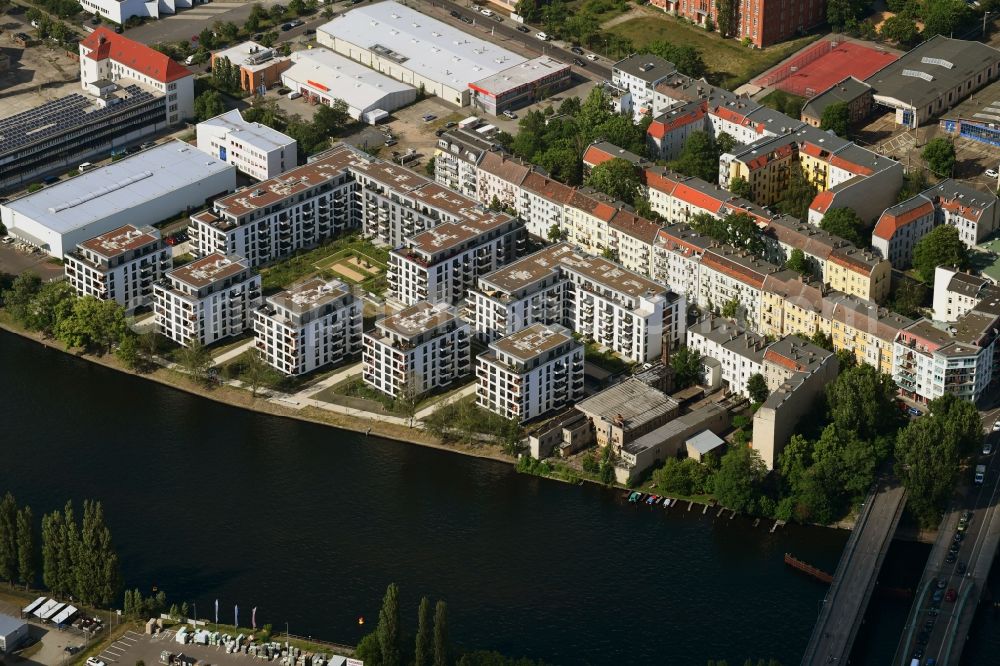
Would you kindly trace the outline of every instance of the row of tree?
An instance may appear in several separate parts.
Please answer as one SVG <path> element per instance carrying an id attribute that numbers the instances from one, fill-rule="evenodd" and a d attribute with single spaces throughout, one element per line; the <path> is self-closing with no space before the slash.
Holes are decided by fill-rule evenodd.
<path id="1" fill-rule="evenodd" d="M 18 582 L 28 587 L 34 583 L 37 575 L 37 544 L 35 538 L 33 513 L 30 506 L 19 507 L 11 493 L 7 492 L 0 502 L 0 577 L 11 583 Z"/>
<path id="2" fill-rule="evenodd" d="M 417 633 L 412 639 L 405 636 L 402 626 L 398 586 L 393 583 L 388 586 L 379 614 L 379 620 L 375 631 L 363 637 L 357 646 L 355 656 L 369 666 L 403 666 L 410 663 L 416 666 L 545 666 L 543 662 L 522 658 L 510 658 L 495 652 L 479 651 L 466 652 L 456 655 L 449 636 L 447 603 L 439 600 L 433 605 L 426 596 L 421 599 L 417 611 Z"/>

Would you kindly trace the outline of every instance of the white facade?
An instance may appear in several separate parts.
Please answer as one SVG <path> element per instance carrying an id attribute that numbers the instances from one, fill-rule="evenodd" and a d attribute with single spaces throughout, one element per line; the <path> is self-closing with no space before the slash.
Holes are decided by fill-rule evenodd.
<path id="1" fill-rule="evenodd" d="M 987 330 L 973 337 L 968 336 L 964 326 L 961 335 L 955 326 L 945 330 L 935 328 L 929 321 L 921 320 L 899 332 L 894 345 L 893 376 L 903 395 L 917 401 L 926 403 L 950 392 L 961 399 L 976 402 L 990 386 L 996 368 L 995 355 L 997 315 L 973 317 L 972 322 L 983 321 Z"/>
<path id="2" fill-rule="evenodd" d="M 194 73 L 166 55 L 104 27 L 98 27 L 79 43 L 81 86 L 86 91 L 97 81 L 109 81 L 123 86 L 133 82 L 145 88 L 165 95 L 167 102 L 166 119 L 169 125 L 194 117 Z M 119 4 L 114 0 L 110 0 L 110 4 Z"/>
<path id="3" fill-rule="evenodd" d="M 933 290 L 933 317 L 936 322 L 956 322 L 986 299 L 996 298 L 1000 293 L 1000 289 L 987 278 L 979 277 L 945 266 L 935 267 Z"/>
<path id="4" fill-rule="evenodd" d="M 124 25 L 127 20 L 134 16 L 142 18 L 160 18 L 160 0 L 79 0 L 84 11 L 104 18 L 120 25 Z"/>
<path id="5" fill-rule="evenodd" d="M 911 266 L 915 245 L 935 227 L 936 212 L 933 200 L 923 194 L 919 194 L 885 210 L 879 218 L 873 231 L 871 240 L 872 248 L 881 256 L 889 261 L 897 270 Z"/>
<path id="6" fill-rule="evenodd" d="M 488 351 L 477 356 L 477 405 L 506 418 L 526 422 L 556 409 L 567 407 L 583 397 L 584 377 L 584 347 L 564 328 L 535 324 L 491 343 Z"/>
<path id="7" fill-rule="evenodd" d="M 136 226 L 151 225 L 171 218 L 186 210 L 200 207 L 211 197 L 234 190 L 236 186 L 236 168 L 208 157 L 192 146 L 180 141 L 169 141 L 0 205 L 0 218 L 11 234 L 47 251 L 53 257 L 62 259 L 66 252 L 84 241 L 129 224 Z"/>
<path id="8" fill-rule="evenodd" d="M 240 334 L 252 326 L 253 310 L 261 304 L 261 278 L 241 257 L 213 254 L 168 272 L 165 280 L 154 285 L 155 321 L 162 334 L 181 345 L 189 346 L 195 341 L 208 345 L 222 339 Z"/>
<path id="9" fill-rule="evenodd" d="M 687 329 L 687 347 L 699 351 L 702 357 L 717 360 L 721 370 L 721 379 L 728 387 L 731 392 L 748 397 L 747 383 L 752 375 L 764 373 L 764 357 L 766 346 L 765 339 L 747 331 L 730 321 L 721 318 L 709 317 Z"/>
<path id="10" fill-rule="evenodd" d="M 660 57 L 648 54 L 636 54 L 615 63 L 612 70 L 612 83 L 618 88 L 629 93 L 631 97 L 631 110 L 637 121 L 642 115 L 653 113 L 654 101 L 654 90 L 656 85 L 676 72 L 676 68 L 669 62 Z"/>
<path id="11" fill-rule="evenodd" d="M 337 280 L 328 281 L 317 277 L 302 281 L 275 295 L 267 297 L 265 304 L 254 311 L 253 325 L 257 349 L 267 363 L 285 375 L 301 375 L 328 365 L 337 365 L 361 351 L 363 303 L 354 296 L 347 285 Z"/>
<path id="12" fill-rule="evenodd" d="M 558 243 L 481 278 L 475 291 L 470 292 L 468 299 L 469 319 L 477 335 L 487 341 L 508 335 L 536 323 L 563 325 L 604 346 L 626 359 L 638 362 L 654 361 L 661 353 L 664 333 L 675 347 L 684 340 L 684 299 L 669 292 L 663 287 L 608 260 L 579 254 L 568 243 Z"/>
<path id="13" fill-rule="evenodd" d="M 699 272 L 699 280 L 698 303 L 699 307 L 721 310 L 725 305 L 735 300 L 738 305 L 738 319 L 745 323 L 751 330 L 756 330 L 760 317 L 764 278 L 769 274 L 777 272 L 778 268 L 762 260 L 738 254 L 728 247 L 721 247 L 706 251 L 702 257 Z"/>
<path id="14" fill-rule="evenodd" d="M 317 40 L 320 44 L 386 75 L 437 96 L 457 106 L 468 106 L 470 102 L 469 84 L 527 61 L 524 57 L 394 1 L 387 1 L 354 8 L 317 29 Z"/>
<path id="15" fill-rule="evenodd" d="M 445 387 L 471 371 L 471 344 L 468 324 L 457 317 L 447 305 L 421 302 L 376 322 L 375 330 L 363 335 L 363 379 L 366 384 L 392 397 L 401 396 L 415 398 L 432 390 Z"/>
<path id="16" fill-rule="evenodd" d="M 438 140 L 434 156 L 435 166 L 435 181 L 472 199 L 477 199 L 478 165 L 485 155 L 495 148 L 494 144 L 471 131 L 457 129 L 443 134 Z"/>
<path id="17" fill-rule="evenodd" d="M 102 300 L 114 300 L 129 312 L 151 302 L 154 283 L 160 280 L 171 266 L 170 252 L 161 239 L 159 231 L 151 227 L 136 228 L 130 224 L 79 244 L 75 251 L 66 254 L 64 268 L 67 279 L 80 297 L 89 295 Z"/>
<path id="18" fill-rule="evenodd" d="M 240 171 L 258 180 L 265 180 L 283 173 L 297 166 L 297 142 L 289 136 L 261 124 L 244 121 L 238 109 L 234 109 L 215 117 L 197 124 L 196 129 L 198 149 L 222 161 L 233 165 Z"/>
<path id="19" fill-rule="evenodd" d="M 281 74 L 283 84 L 290 89 L 301 93 L 305 99 L 316 99 L 320 103 L 328 105 L 339 99 L 347 104 L 349 115 L 356 120 L 366 120 L 365 115 L 372 111 L 379 110 L 389 113 L 416 101 L 417 89 L 377 72 L 325 48 L 294 51 L 290 57 L 292 66 Z"/>

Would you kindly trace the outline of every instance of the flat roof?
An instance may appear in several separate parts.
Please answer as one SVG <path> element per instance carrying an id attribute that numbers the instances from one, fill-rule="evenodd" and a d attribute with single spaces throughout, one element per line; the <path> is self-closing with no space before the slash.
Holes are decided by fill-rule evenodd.
<path id="1" fill-rule="evenodd" d="M 285 290 L 268 297 L 267 301 L 274 306 L 298 314 L 302 314 L 334 302 L 351 292 L 347 284 L 339 280 L 328 280 L 318 277 L 314 277 L 296 283 L 290 286 Z"/>
<path id="2" fill-rule="evenodd" d="M 465 89 L 470 82 L 478 81 L 526 61 L 524 57 L 394 1 L 389 1 L 356 7 L 317 29 L 335 38 L 376 53 L 383 59 L 391 61 L 428 79 L 454 88 Z"/>
<path id="3" fill-rule="evenodd" d="M 493 342 L 490 346 L 496 350 L 514 357 L 523 362 L 529 361 L 558 347 L 567 342 L 574 341 L 568 330 L 561 326 L 536 323 Z"/>
<path id="4" fill-rule="evenodd" d="M 566 72 L 570 69 L 568 65 L 549 56 L 541 56 L 515 65 L 469 84 L 471 88 L 493 96 L 498 96 L 529 84 L 542 78 L 561 72 Z"/>
<path id="5" fill-rule="evenodd" d="M 473 241 L 494 230 L 507 224 L 512 224 L 515 218 L 507 214 L 490 211 L 482 211 L 478 216 L 459 222 L 446 222 L 416 234 L 406 240 L 408 248 L 422 251 L 430 255 L 466 246 Z M 398 251 L 405 256 L 407 248 L 403 248 Z"/>
<path id="6" fill-rule="evenodd" d="M 941 113 L 941 117 L 951 119 L 961 119 L 967 122 L 971 121 L 989 125 L 1000 123 L 1000 81 L 996 81 L 978 91 L 972 96 L 951 108 Z"/>
<path id="7" fill-rule="evenodd" d="M 260 123 L 245 121 L 239 110 L 234 109 L 197 124 L 197 127 L 206 126 L 223 128 L 229 131 L 230 135 L 236 137 L 242 142 L 259 150 L 267 152 L 296 143 L 294 139 L 285 134 Z"/>
<path id="8" fill-rule="evenodd" d="M 343 99 L 351 108 L 366 109 L 380 102 L 388 95 L 416 91 L 413 87 L 383 74 L 338 54 L 326 47 L 292 52 L 290 59 L 293 64 L 282 75 L 336 98 Z"/>
<path id="9" fill-rule="evenodd" d="M 52 185 L 4 204 L 6 208 L 33 220 L 58 233 L 65 234 L 115 214 L 132 209 L 154 199 L 167 196 L 176 191 L 235 168 L 208 155 L 191 145 L 175 139 Z"/>
<path id="10" fill-rule="evenodd" d="M 623 450 L 633 455 L 637 455 L 648 449 L 659 445 L 680 434 L 693 428 L 706 427 L 720 415 L 725 413 L 725 409 L 716 403 L 709 403 L 696 409 L 689 413 L 671 420 L 658 428 L 624 445 Z"/>
<path id="11" fill-rule="evenodd" d="M 26 622 L 12 616 L 4 614 L 0 614 L 0 635 L 5 637 L 17 630 L 26 623 Z"/>
<path id="12" fill-rule="evenodd" d="M 265 63 L 270 64 L 276 59 L 281 59 L 276 50 L 264 46 L 254 41 L 248 40 L 225 49 L 217 51 L 212 54 L 215 59 L 227 58 L 231 64 L 252 69 Z"/>
<path id="13" fill-rule="evenodd" d="M 1000 51 L 979 42 L 953 39 L 939 34 L 912 49 L 897 60 L 873 74 L 864 81 L 872 86 L 877 97 L 890 98 L 917 108 L 926 106 L 992 64 L 1000 62 Z"/>
<path id="14" fill-rule="evenodd" d="M 161 238 L 159 232 L 149 225 L 139 228 L 129 224 L 80 243 L 80 247 L 86 248 L 100 256 L 109 259 L 157 241 Z"/>
<path id="15" fill-rule="evenodd" d="M 829 106 L 836 103 L 849 103 L 871 91 L 870 85 L 852 76 L 848 77 L 832 86 L 806 101 L 803 107 L 816 117 L 820 117 L 825 109 Z"/>
<path id="16" fill-rule="evenodd" d="M 576 272 L 605 287 L 635 298 L 667 292 L 667 288 L 604 258 L 586 255 L 575 250 L 569 243 L 562 242 L 547 247 L 486 275 L 481 280 L 507 293 L 514 292 L 542 279 L 560 268 Z"/>
<path id="17" fill-rule="evenodd" d="M 629 378 L 577 403 L 577 409 L 582 412 L 595 415 L 606 420 L 615 420 L 620 418 L 626 425 L 631 427 L 654 420 L 679 409 L 679 402 L 657 389 L 633 377 Z"/>
<path id="18" fill-rule="evenodd" d="M 764 360 L 781 366 L 788 370 L 795 372 L 811 372 L 822 365 L 834 352 L 823 349 L 796 335 L 786 335 L 786 336 L 770 344 L 765 352 Z"/>
<path id="19" fill-rule="evenodd" d="M 706 429 L 687 439 L 686 445 L 696 450 L 701 454 L 705 454 L 725 444 L 724 440 L 710 430 Z"/>
<path id="20" fill-rule="evenodd" d="M 183 282 L 197 289 L 210 285 L 236 275 L 248 267 L 246 260 L 234 255 L 227 255 L 217 252 L 167 272 L 169 278 Z"/>
<path id="21" fill-rule="evenodd" d="M 635 76 L 647 82 L 653 82 L 658 81 L 676 72 L 675 64 L 659 56 L 647 53 L 631 55 L 615 63 L 613 69 Z"/>
<path id="22" fill-rule="evenodd" d="M 376 323 L 378 327 L 392 331 L 405 338 L 412 338 L 418 335 L 432 330 L 449 322 L 457 319 L 450 306 L 443 304 L 432 304 L 427 301 L 421 301 L 394 314 L 387 316 Z"/>

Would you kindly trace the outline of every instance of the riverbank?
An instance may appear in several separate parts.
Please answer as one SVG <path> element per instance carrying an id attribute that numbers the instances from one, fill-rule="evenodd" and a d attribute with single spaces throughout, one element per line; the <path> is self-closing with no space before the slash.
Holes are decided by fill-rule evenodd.
<path id="1" fill-rule="evenodd" d="M 0 329 L 46 347 L 133 377 L 150 380 L 169 387 L 216 402 L 248 411 L 304 421 L 405 443 L 414 444 L 449 452 L 511 464 L 515 462 L 514 458 L 499 451 L 467 445 L 447 443 L 419 428 L 398 425 L 374 414 L 370 417 L 331 411 L 308 405 L 297 409 L 277 404 L 260 392 L 256 398 L 249 391 L 224 384 L 207 387 L 200 385 L 183 373 L 160 366 L 149 372 L 140 373 L 127 368 L 112 354 L 100 356 L 68 350 L 56 341 L 41 334 L 26 330 L 13 321 L 5 312 L 0 317 Z"/>

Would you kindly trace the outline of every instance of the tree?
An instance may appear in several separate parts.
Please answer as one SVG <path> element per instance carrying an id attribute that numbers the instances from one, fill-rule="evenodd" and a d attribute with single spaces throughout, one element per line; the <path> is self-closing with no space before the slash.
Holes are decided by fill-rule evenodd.
<path id="1" fill-rule="evenodd" d="M 894 291 L 889 306 L 890 310 L 907 317 L 916 318 L 921 316 L 920 308 L 924 305 L 927 293 L 926 285 L 911 279 L 904 279 Z"/>
<path id="2" fill-rule="evenodd" d="M 832 423 L 843 433 L 853 433 L 862 440 L 873 441 L 878 435 L 890 433 L 898 426 L 899 412 L 895 402 L 897 387 L 891 376 L 881 373 L 870 365 L 864 364 L 840 373 L 835 381 L 827 385 L 826 392 L 827 404 Z"/>
<path id="3" fill-rule="evenodd" d="M 340 131 L 343 127 L 351 122 L 348 105 L 343 99 L 334 99 L 330 106 L 324 105 L 319 105 L 313 117 L 313 123 L 316 127 L 317 131 L 321 133 L 325 136 L 330 136 Z"/>
<path id="4" fill-rule="evenodd" d="M 794 248 L 789 255 L 788 259 L 785 263 L 785 268 L 792 270 L 804 275 L 810 272 L 810 267 L 803 251 L 798 248 Z"/>
<path id="5" fill-rule="evenodd" d="M 225 42 L 230 43 L 237 40 L 239 34 L 239 29 L 237 25 L 231 21 L 227 21 L 218 26 L 217 30 Z"/>
<path id="6" fill-rule="evenodd" d="M 25 506 L 17 513 L 16 524 L 16 533 L 18 564 L 18 580 L 24 584 L 26 589 L 34 583 L 37 573 L 37 565 L 35 535 L 33 527 L 33 513 L 30 506 Z"/>
<path id="7" fill-rule="evenodd" d="M 970 18 L 970 10 L 966 3 L 959 0 L 925 0 L 921 17 L 923 19 L 924 27 L 921 36 L 925 40 L 937 35 L 944 35 L 949 37 L 965 23 Z"/>
<path id="8" fill-rule="evenodd" d="M 850 111 L 846 102 L 836 102 L 826 107 L 821 114 L 820 130 L 831 130 L 840 137 L 847 138 L 849 133 L 850 119 Z"/>
<path id="9" fill-rule="evenodd" d="M 941 177 L 951 177 L 956 160 L 954 145 L 950 139 L 943 137 L 939 137 L 929 141 L 921 152 L 921 156 L 927 163 L 929 168 L 936 174 Z"/>
<path id="10" fill-rule="evenodd" d="M 246 355 L 240 375 L 241 380 L 251 387 L 252 399 L 256 399 L 258 391 L 262 385 L 265 385 L 271 379 L 272 369 L 262 357 L 252 348 Z"/>
<path id="11" fill-rule="evenodd" d="M 288 10 L 296 16 L 300 16 L 306 13 L 307 9 L 303 0 L 290 0 L 288 6 Z"/>
<path id="12" fill-rule="evenodd" d="M 138 338 L 135 334 L 128 332 L 121 337 L 115 352 L 116 355 L 127 368 L 131 370 L 136 370 L 141 367 L 142 359 L 140 353 Z"/>
<path id="13" fill-rule="evenodd" d="M 960 268 L 966 267 L 968 260 L 967 249 L 961 240 L 957 228 L 946 224 L 937 227 L 923 237 L 915 246 L 913 256 L 913 265 L 922 280 L 929 285 L 933 285 L 935 268 L 939 266 L 954 266 Z"/>
<path id="14" fill-rule="evenodd" d="M 921 524 L 928 527 L 937 524 L 943 509 L 947 504 L 954 490 L 960 454 L 956 443 L 947 436 L 940 420 L 932 414 L 912 421 L 897 434 L 895 452 L 897 461 L 896 472 L 908 490 L 908 506 Z"/>
<path id="15" fill-rule="evenodd" d="M 60 321 L 70 315 L 76 295 L 71 286 L 65 281 L 49 282 L 42 284 L 37 294 L 32 298 L 22 323 L 29 329 L 42 332 L 46 335 L 53 335 Z"/>
<path id="16" fill-rule="evenodd" d="M 112 543 L 110 531 L 104 521 L 102 502 L 85 500 L 83 521 L 80 533 L 80 542 L 78 560 L 76 565 L 77 583 L 77 593 L 83 602 L 107 607 L 118 597 L 122 583 L 119 560 Z"/>
<path id="17" fill-rule="evenodd" d="M 286 12 L 285 7 L 279 4 L 274 4 L 270 9 L 268 13 L 271 19 L 274 23 L 279 23 L 284 20 L 284 17 Z"/>
<path id="18" fill-rule="evenodd" d="M 17 528 L 17 504 L 12 494 L 8 490 L 0 502 L 0 577 L 12 583 L 17 577 L 18 569 Z"/>
<path id="19" fill-rule="evenodd" d="M 842 32 L 851 22 L 856 21 L 857 15 L 856 3 L 851 0 L 828 0 L 826 14 L 827 21 L 834 32 Z"/>
<path id="20" fill-rule="evenodd" d="M 100 353 L 111 353 L 114 344 L 123 338 L 128 330 L 123 307 L 114 300 L 101 300 L 89 295 L 76 300 L 69 315 L 62 318 L 56 329 L 56 336 L 68 347 L 76 347 Z"/>
<path id="21" fill-rule="evenodd" d="M 729 189 L 735 196 L 747 199 L 752 201 L 753 192 L 751 183 L 746 179 L 740 176 L 735 176 L 730 180 Z"/>
<path id="22" fill-rule="evenodd" d="M 671 357 L 670 361 L 674 376 L 675 389 L 680 390 L 692 385 L 700 380 L 702 376 L 701 354 L 698 350 L 682 345 Z"/>
<path id="23" fill-rule="evenodd" d="M 418 626 L 415 647 L 415 666 L 432 666 L 433 660 L 432 613 L 430 600 L 425 596 L 421 600 L 418 609 Z"/>
<path id="24" fill-rule="evenodd" d="M 450 662 L 450 649 L 447 622 L 447 604 L 443 601 L 439 600 L 436 604 L 434 622 L 434 666 L 449 666 Z"/>
<path id="25" fill-rule="evenodd" d="M 403 661 L 401 649 L 400 622 L 400 615 L 398 595 L 398 589 L 395 583 L 390 583 L 387 589 L 379 615 L 379 621 L 376 629 L 382 666 L 401 666 Z"/>
<path id="26" fill-rule="evenodd" d="M 42 519 L 42 577 L 44 586 L 58 596 L 68 591 L 64 585 L 64 575 L 62 569 L 62 553 L 64 549 L 65 530 L 63 523 L 63 514 L 57 510 L 50 514 L 44 515 Z"/>
<path id="27" fill-rule="evenodd" d="M 747 389 L 751 399 L 755 403 L 763 403 L 767 398 L 769 394 L 769 389 L 765 378 L 759 373 L 755 373 L 748 378 Z"/>
<path id="28" fill-rule="evenodd" d="M 727 37 L 731 36 L 733 27 L 736 23 L 736 15 L 737 3 L 732 0 L 719 0 L 717 3 L 717 15 L 718 31 L 722 37 Z"/>
<path id="29" fill-rule="evenodd" d="M 974 403 L 958 398 L 955 394 L 946 393 L 940 397 L 933 400 L 928 404 L 928 413 L 941 423 L 946 436 L 953 441 L 960 456 L 969 456 L 975 454 L 982 442 L 982 419 Z"/>
<path id="30" fill-rule="evenodd" d="M 610 196 L 615 199 L 633 205 L 640 191 L 641 180 L 635 166 L 627 160 L 620 158 L 615 158 L 597 165 L 592 170 L 586 181 L 587 185 Z"/>
<path id="31" fill-rule="evenodd" d="M 735 319 L 739 313 L 740 305 L 738 298 L 734 297 L 725 303 L 721 311 L 722 316 L 731 319 Z"/>
<path id="32" fill-rule="evenodd" d="M 179 360 L 182 367 L 197 380 L 204 381 L 207 377 L 208 369 L 213 366 L 213 360 L 209 351 L 199 340 L 192 340 L 189 346 L 179 351 Z"/>
<path id="33" fill-rule="evenodd" d="M 820 224 L 820 228 L 834 235 L 842 238 L 857 246 L 866 246 L 862 236 L 865 224 L 853 209 L 847 208 L 835 208 L 828 211 L 824 215 Z"/>
<path id="34" fill-rule="evenodd" d="M 693 78 L 700 78 L 706 75 L 707 67 L 699 49 L 692 46 L 663 41 L 655 41 L 647 44 L 640 52 L 655 54 L 673 63 L 679 72 Z M 625 50 L 632 51 L 631 44 L 623 41 L 620 46 L 628 46 Z"/>
<path id="35" fill-rule="evenodd" d="M 549 241 L 553 242 L 557 242 L 562 239 L 563 233 L 558 224 L 554 223 L 549 229 L 547 233 L 547 237 Z"/>
<path id="36" fill-rule="evenodd" d="M 800 169 L 793 168 L 788 184 L 784 190 L 783 196 L 776 204 L 777 211 L 802 220 L 807 219 L 809 208 L 818 191 L 815 185 L 808 181 Z"/>
<path id="37" fill-rule="evenodd" d="M 904 175 L 904 179 L 903 186 L 897 196 L 897 202 L 903 202 L 924 191 L 927 189 L 927 179 L 923 169 L 918 168 L 910 171 Z"/>
<path id="38" fill-rule="evenodd" d="M 761 505 L 761 487 L 767 472 L 766 466 L 757 451 L 747 446 L 733 446 L 722 458 L 720 466 L 714 477 L 714 488 L 716 497 L 722 505 L 735 511 L 752 514 L 758 511 Z"/>
<path id="39" fill-rule="evenodd" d="M 208 120 L 225 112 L 225 105 L 221 95 L 218 91 L 212 90 L 206 90 L 197 97 L 194 102 L 194 109 L 196 117 L 200 121 Z"/>
<path id="40" fill-rule="evenodd" d="M 260 3 L 253 3 L 250 13 L 244 25 L 245 30 L 250 33 L 256 32 L 261 27 L 261 22 L 267 18 L 267 12 Z"/>
<path id="41" fill-rule="evenodd" d="M 3 305 L 15 320 L 25 324 L 29 315 L 31 303 L 41 289 L 42 282 L 39 276 L 30 272 L 25 272 L 15 277 L 9 289 L 3 292 L 2 297 Z"/>
<path id="42" fill-rule="evenodd" d="M 832 336 L 824 333 L 822 330 L 817 328 L 810 338 L 810 342 L 819 347 L 828 351 L 834 351 Z"/>
<path id="43" fill-rule="evenodd" d="M 897 14 L 888 18 L 884 21 L 879 29 L 879 34 L 885 39 L 894 42 L 904 47 L 909 47 L 917 43 L 920 39 L 920 33 L 913 17 L 905 14 Z"/>
<path id="44" fill-rule="evenodd" d="M 364 663 L 378 666 L 382 663 L 377 634 L 373 632 L 364 636 L 358 643 L 355 650 L 355 657 Z"/>
<path id="45" fill-rule="evenodd" d="M 673 458 L 669 458 L 662 467 L 653 472 L 653 483 L 664 492 L 689 496 L 706 492 L 711 489 L 711 469 L 706 465 L 700 463 L 691 458 L 680 460 Z"/>
<path id="46" fill-rule="evenodd" d="M 718 178 L 720 153 L 710 134 L 700 130 L 689 133 L 678 159 L 671 163 L 671 168 L 685 175 L 697 177 L 710 182 L 716 182 Z"/>

